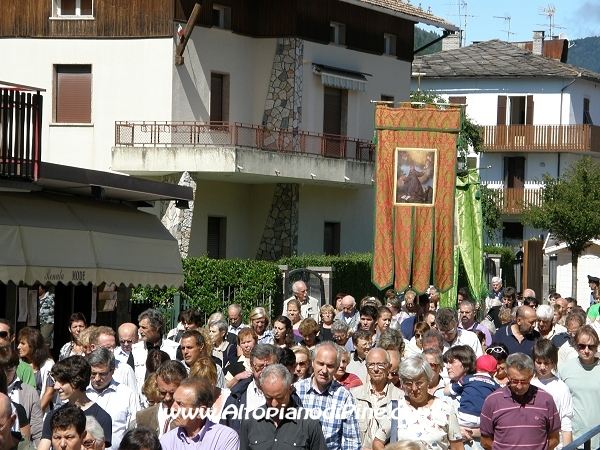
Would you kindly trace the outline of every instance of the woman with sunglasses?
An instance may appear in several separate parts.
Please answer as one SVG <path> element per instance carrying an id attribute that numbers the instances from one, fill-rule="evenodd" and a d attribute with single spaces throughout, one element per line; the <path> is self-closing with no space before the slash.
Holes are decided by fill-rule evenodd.
<path id="1" fill-rule="evenodd" d="M 496 343 L 492 343 L 486 350 L 486 354 L 493 356 L 497 362 L 497 369 L 495 374 L 494 379 L 500 386 L 505 386 L 508 380 L 508 377 L 506 371 L 506 361 L 509 355 L 508 348 L 503 344 Z"/>
<path id="2" fill-rule="evenodd" d="M 568 360 L 560 364 L 558 370 L 558 377 L 566 383 L 573 396 L 573 409 L 575 413 L 572 422 L 572 437 L 574 441 L 600 423 L 600 409 L 598 405 L 600 401 L 600 383 L 596 380 L 600 380 L 600 362 L 596 355 L 598 348 L 599 338 L 595 329 L 589 325 L 585 325 L 576 332 L 573 341 L 573 347 L 578 351 L 578 358 Z M 599 435 L 592 437 L 591 448 L 599 448 Z"/>
<path id="3" fill-rule="evenodd" d="M 431 329 L 428 324 L 424 322 L 419 322 L 415 324 L 414 330 L 414 334 L 405 349 L 404 356 L 407 357 L 420 354 L 423 351 L 422 346 L 422 335 Z"/>

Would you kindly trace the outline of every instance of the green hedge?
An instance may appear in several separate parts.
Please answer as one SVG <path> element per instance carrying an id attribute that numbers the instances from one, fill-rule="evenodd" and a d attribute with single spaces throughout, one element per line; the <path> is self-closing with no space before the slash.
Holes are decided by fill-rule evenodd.
<path id="1" fill-rule="evenodd" d="M 228 305 L 235 303 L 242 305 L 245 321 L 252 307 L 261 306 L 274 310 L 276 302 L 280 301 L 282 294 L 282 274 L 276 264 L 264 261 L 229 259 L 216 260 L 206 257 L 194 258 L 190 257 L 182 260 L 184 274 L 185 278 L 184 285 L 180 290 L 182 303 L 187 302 L 190 307 L 209 315 L 217 311 L 225 312 Z M 173 295 L 178 291 L 174 288 L 162 289 L 155 289 L 147 287 L 134 289 L 133 301 L 151 303 L 153 307 L 164 308 L 171 308 L 173 304 Z"/>
<path id="2" fill-rule="evenodd" d="M 501 264 L 503 283 L 504 286 L 510 286 L 515 287 L 515 283 L 514 268 L 513 262 L 515 258 L 515 254 L 513 249 L 509 247 L 489 246 L 484 246 L 484 252 L 490 254 L 501 254 Z"/>
<path id="3" fill-rule="evenodd" d="M 294 257 L 282 258 L 277 264 L 284 265 L 290 265 L 293 269 L 314 266 L 319 267 L 326 266 L 330 266 L 334 268 L 332 283 L 333 296 L 341 292 L 352 295 L 358 300 L 368 295 L 377 297 L 382 299 L 384 292 L 377 289 L 371 281 L 372 253 L 349 253 L 342 256 L 326 256 L 310 254 Z"/>

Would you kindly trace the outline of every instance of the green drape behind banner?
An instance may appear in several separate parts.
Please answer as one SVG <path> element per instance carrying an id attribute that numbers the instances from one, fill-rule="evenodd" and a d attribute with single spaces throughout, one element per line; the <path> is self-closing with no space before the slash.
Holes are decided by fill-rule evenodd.
<path id="1" fill-rule="evenodd" d="M 480 178 L 477 170 L 469 170 L 466 175 L 457 176 L 455 200 L 457 205 L 458 217 L 458 232 L 459 236 L 458 243 L 462 261 L 467 277 L 472 300 L 480 303 L 483 297 L 488 294 L 484 278 L 483 255 L 483 224 L 480 185 Z"/>
<path id="2" fill-rule="evenodd" d="M 464 175 L 457 176 L 455 195 L 458 245 L 454 249 L 454 280 L 452 289 L 441 295 L 440 305 L 444 307 L 456 307 L 456 294 L 458 287 L 458 267 L 462 262 L 467 278 L 469 291 L 473 300 L 479 302 L 488 294 L 484 276 L 483 257 L 483 222 L 480 195 L 480 178 L 477 170 L 470 170 Z"/>

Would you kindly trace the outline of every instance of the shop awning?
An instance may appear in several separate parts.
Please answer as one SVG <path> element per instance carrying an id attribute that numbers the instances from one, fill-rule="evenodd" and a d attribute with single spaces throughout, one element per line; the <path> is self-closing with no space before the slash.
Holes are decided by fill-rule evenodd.
<path id="1" fill-rule="evenodd" d="M 331 67 L 319 64 L 313 64 L 313 73 L 321 76 L 321 80 L 323 85 L 344 89 L 355 90 L 362 92 L 366 91 L 367 80 L 365 74 L 338 68 Z"/>
<path id="2" fill-rule="evenodd" d="M 88 284 L 99 285 L 104 282 L 134 286 L 181 286 L 184 280 L 177 242 L 156 216 L 122 204 L 57 194 L 37 193 L 0 193 L 0 281 L 5 283 L 9 281 L 31 285 L 38 283 Z"/>

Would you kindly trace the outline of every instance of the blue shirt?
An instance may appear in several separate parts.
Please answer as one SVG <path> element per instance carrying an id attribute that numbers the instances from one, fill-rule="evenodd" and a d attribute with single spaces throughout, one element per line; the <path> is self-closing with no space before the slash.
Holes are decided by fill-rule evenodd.
<path id="1" fill-rule="evenodd" d="M 356 403 L 350 392 L 335 380 L 321 393 L 312 385 L 314 375 L 309 378 L 301 380 L 295 383 L 296 392 L 301 400 L 304 409 L 314 410 L 314 417 L 320 421 L 327 446 L 329 450 L 361 450 L 361 446 L 358 423 L 356 417 Z"/>
<path id="2" fill-rule="evenodd" d="M 500 388 L 500 385 L 487 374 L 471 374 L 467 375 L 458 382 L 451 383 L 451 395 L 460 395 L 460 405 L 458 409 L 460 412 L 476 416 L 480 415 L 485 399 L 493 392 Z"/>

